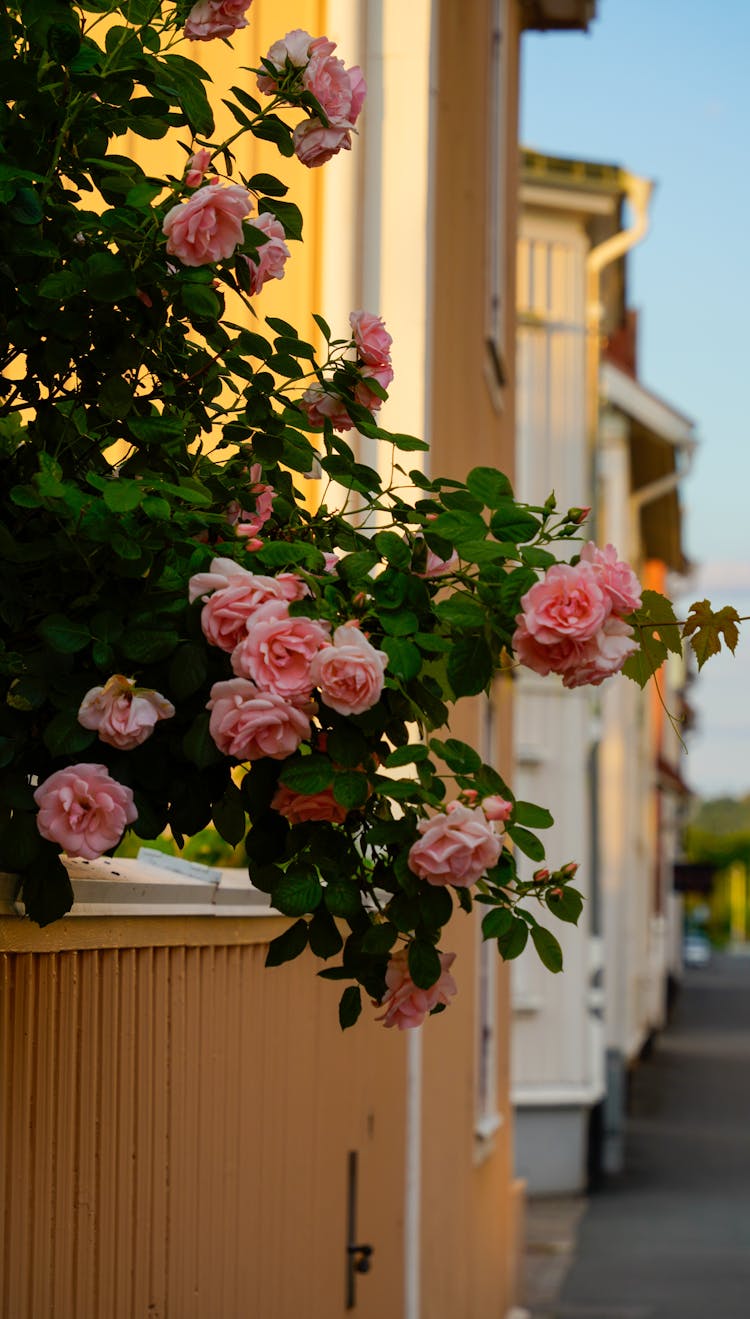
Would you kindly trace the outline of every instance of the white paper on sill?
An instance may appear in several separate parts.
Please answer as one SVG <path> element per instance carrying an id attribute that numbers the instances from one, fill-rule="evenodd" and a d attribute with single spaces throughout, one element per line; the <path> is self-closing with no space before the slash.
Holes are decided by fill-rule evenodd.
<path id="1" fill-rule="evenodd" d="M 221 870 L 165 853 L 155 849 L 141 847 L 138 853 L 137 860 L 149 866 L 178 873 L 186 878 L 203 883 L 220 883 L 222 876 Z"/>

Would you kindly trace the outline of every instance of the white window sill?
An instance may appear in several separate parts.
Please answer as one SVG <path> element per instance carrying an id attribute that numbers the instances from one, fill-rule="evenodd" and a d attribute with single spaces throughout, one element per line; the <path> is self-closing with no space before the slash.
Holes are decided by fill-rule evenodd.
<path id="1" fill-rule="evenodd" d="M 227 917 L 271 917 L 279 914 L 270 904 L 269 895 L 252 887 L 246 869 L 210 867 L 184 862 L 179 869 L 172 865 L 178 858 L 165 857 L 162 863 L 152 855 L 146 858 L 130 859 L 100 858 L 94 862 L 76 858 L 63 858 L 74 890 L 74 905 L 65 918 L 100 916 L 159 916 L 184 915 Z M 15 876 L 0 875 L 0 915 L 26 916 L 24 904 L 15 898 L 17 883 Z"/>

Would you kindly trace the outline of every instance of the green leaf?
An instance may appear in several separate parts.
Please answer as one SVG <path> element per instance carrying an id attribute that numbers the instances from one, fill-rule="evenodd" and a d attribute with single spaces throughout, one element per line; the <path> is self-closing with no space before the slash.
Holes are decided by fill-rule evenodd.
<path id="1" fill-rule="evenodd" d="M 61 918 L 73 907 L 74 896 L 68 873 L 58 854 L 46 847 L 31 863 L 24 874 L 22 896 L 28 916 L 39 925 L 43 927 Z"/>
<path id="2" fill-rule="evenodd" d="M 711 656 L 720 652 L 723 636 L 725 644 L 733 654 L 739 639 L 738 626 L 741 620 L 736 609 L 727 605 L 717 611 L 713 610 L 708 600 L 692 603 L 684 628 L 684 636 L 690 638 L 690 644 L 697 658 L 699 671 Z M 662 628 L 659 633 L 666 645 L 668 641 Z M 644 592 L 644 597 L 655 595 L 655 592 Z M 669 604 L 664 597 L 660 597 L 664 606 Z"/>
<path id="3" fill-rule="evenodd" d="M 219 317 L 221 308 L 220 300 L 217 295 L 212 289 L 201 284 L 187 282 L 182 284 L 180 293 L 183 304 L 192 317 L 199 319 L 215 320 Z"/>
<path id="4" fill-rule="evenodd" d="M 167 658 L 174 651 L 179 639 L 177 633 L 172 631 L 152 631 L 139 627 L 133 627 L 125 631 L 122 643 L 124 654 L 130 659 L 139 663 L 151 663 Z"/>
<path id="5" fill-rule="evenodd" d="M 362 906 L 360 890 L 358 884 L 350 880 L 329 880 L 326 885 L 324 892 L 324 901 L 327 908 L 332 915 L 344 918 L 354 917 L 358 914 Z"/>
<path id="6" fill-rule="evenodd" d="M 499 906 L 494 908 L 485 915 L 482 921 L 482 931 L 485 939 L 504 937 L 512 928 L 515 918 L 511 909 L 505 906 Z"/>
<path id="7" fill-rule="evenodd" d="M 263 194 L 266 198 L 274 196 L 283 197 L 288 191 L 287 187 L 272 175 L 265 173 L 259 173 L 252 176 L 248 182 L 248 188 L 252 191 Z M 238 98 L 240 89 L 231 89 Z"/>
<path id="8" fill-rule="evenodd" d="M 316 911 L 309 926 L 309 942 L 311 950 L 315 956 L 325 959 L 338 953 L 343 945 L 343 938 L 333 918 L 324 906 L 319 906 Z"/>
<path id="9" fill-rule="evenodd" d="M 354 1025 L 360 1015 L 362 1006 L 360 986 L 349 986 L 344 990 L 339 1003 L 339 1021 L 342 1031 Z"/>
<path id="10" fill-rule="evenodd" d="M 53 756 L 66 756 L 73 755 L 83 750 L 96 741 L 96 733 L 82 727 L 77 718 L 76 713 L 71 710 L 64 710 L 55 715 L 44 730 L 43 741 Z"/>
<path id="11" fill-rule="evenodd" d="M 383 924 L 372 924 L 365 934 L 362 943 L 362 951 L 369 954 L 378 955 L 385 955 L 391 950 L 398 937 L 398 931 L 392 923 L 384 922 Z"/>
<path id="12" fill-rule="evenodd" d="M 26 871 L 41 854 L 45 846 L 37 828 L 37 813 L 15 811 L 12 817 L 0 830 L 0 869 L 12 873 Z"/>
<path id="13" fill-rule="evenodd" d="M 62 654 L 73 654 L 83 649 L 90 642 L 90 632 L 88 627 L 80 621 L 68 619 L 61 614 L 52 614 L 45 619 L 37 626 L 37 632 L 52 649 Z"/>
<path id="14" fill-rule="evenodd" d="M 262 200 L 262 204 L 259 209 L 270 211 L 283 225 L 287 238 L 294 240 L 302 240 L 303 220 L 301 211 L 295 204 L 278 200 L 273 200 L 266 196 Z"/>
<path id="15" fill-rule="evenodd" d="M 429 754 L 427 748 L 421 744 L 408 744 L 397 748 L 389 755 L 384 763 L 387 769 L 397 768 L 408 764 L 420 762 L 426 760 Z"/>
<path id="16" fill-rule="evenodd" d="M 479 499 L 488 507 L 494 509 L 502 505 L 503 501 L 506 497 L 512 497 L 512 488 L 509 480 L 504 474 L 492 468 L 484 467 L 476 467 L 471 470 L 466 479 L 466 484 L 471 493 Z"/>
<path id="17" fill-rule="evenodd" d="M 103 491 L 104 502 L 111 511 L 120 513 L 131 511 L 139 506 L 143 492 L 142 487 L 138 482 L 122 478 L 118 478 L 108 482 Z"/>
<path id="18" fill-rule="evenodd" d="M 304 920 L 300 919 L 293 925 L 270 943 L 265 961 L 265 967 L 273 967 L 295 959 L 304 951 L 308 942 L 308 925 Z"/>
<path id="19" fill-rule="evenodd" d="M 550 828 L 554 823 L 554 819 L 548 810 L 535 804 L 516 800 L 513 815 L 515 824 L 522 825 L 532 828 Z"/>
<path id="20" fill-rule="evenodd" d="M 553 973 L 559 973 L 563 967 L 563 954 L 559 943 L 552 933 L 539 925 L 534 925 L 531 929 L 531 937 L 538 955 L 545 967 Z"/>
<path id="21" fill-rule="evenodd" d="M 33 188 L 26 185 L 16 187 L 14 198 L 8 205 L 7 209 L 12 219 L 20 224 L 34 226 L 40 223 L 43 217 L 42 205 Z"/>
<path id="22" fill-rule="evenodd" d="M 420 650 L 411 642 L 397 637 L 385 636 L 382 642 L 382 649 L 388 656 L 388 673 L 407 682 L 418 675 L 422 666 L 422 658 Z"/>
<path id="23" fill-rule="evenodd" d="M 526 829 L 514 824 L 507 824 L 506 832 L 518 848 L 533 861 L 542 861 L 545 856 L 545 848 L 540 840 Z"/>
<path id="24" fill-rule="evenodd" d="M 460 549 L 461 545 L 466 542 L 482 541 L 487 533 L 487 527 L 482 518 L 479 514 L 458 510 L 454 510 L 440 514 L 429 526 L 431 532 L 443 538 Z"/>
<path id="25" fill-rule="evenodd" d="M 496 510 L 491 518 L 490 525 L 492 532 L 499 541 L 507 541 L 517 545 L 531 540 L 539 531 L 541 524 L 537 517 L 521 508 L 511 499 L 500 499 L 496 506 Z"/>
<path id="26" fill-rule="evenodd" d="M 88 291 L 95 300 L 110 303 L 118 302 L 135 294 L 136 286 L 131 266 L 126 258 L 107 251 L 94 253 L 85 263 L 85 280 Z"/>
<path id="27" fill-rule="evenodd" d="M 313 319 L 317 325 L 326 341 L 330 342 L 332 336 L 330 327 L 323 317 L 313 312 Z"/>
<path id="28" fill-rule="evenodd" d="M 369 754 L 370 749 L 368 741 L 360 731 L 344 719 L 340 726 L 333 729 L 328 737 L 327 752 L 336 767 L 356 768 L 361 765 Z"/>
<path id="29" fill-rule="evenodd" d="M 457 593 L 448 599 L 439 601 L 435 607 L 435 612 L 440 620 L 460 628 L 483 628 L 486 620 L 486 609 L 473 597 Z"/>
<path id="30" fill-rule="evenodd" d="M 481 758 L 473 748 L 464 742 L 451 738 L 446 741 L 436 738 L 431 738 L 429 745 L 431 750 L 442 759 L 450 770 L 457 774 L 466 775 L 476 774 L 482 767 Z"/>
<path id="31" fill-rule="evenodd" d="M 440 929 L 450 921 L 453 911 L 453 903 L 451 892 L 447 887 L 433 886 L 426 886 L 420 894 L 418 899 L 421 919 L 424 925 L 431 929 Z"/>
<path id="32" fill-rule="evenodd" d="M 415 939 L 409 944 L 408 955 L 408 963 L 409 973 L 416 986 L 423 989 L 428 989 L 439 980 L 442 970 L 439 956 L 434 946 L 426 940 L 420 939 Z"/>
<path id="33" fill-rule="evenodd" d="M 212 818 L 215 826 L 222 838 L 232 846 L 236 846 L 244 837 L 246 830 L 246 818 L 242 795 L 240 791 L 234 783 L 230 781 L 222 797 L 212 805 Z"/>
<path id="34" fill-rule="evenodd" d="M 681 656 L 682 646 L 680 632 L 671 602 L 656 591 L 643 591 L 642 596 L 642 607 L 629 616 L 629 621 L 635 625 L 635 636 L 640 645 L 639 651 L 629 657 L 622 669 L 624 675 L 634 680 L 642 688 L 665 661 L 670 651 Z"/>
<path id="35" fill-rule="evenodd" d="M 209 721 L 210 717 L 208 713 L 201 713 L 183 738 L 183 751 L 187 759 L 200 768 L 205 768 L 220 762 L 223 758 L 210 735 L 209 728 Z"/>
<path id="36" fill-rule="evenodd" d="M 404 567 L 410 563 L 411 557 L 411 549 L 407 541 L 403 537 L 392 531 L 383 531 L 376 533 L 373 539 L 378 553 L 388 562 L 397 567 Z"/>
<path id="37" fill-rule="evenodd" d="M 497 938 L 498 949 L 503 960 L 513 960 L 519 956 L 525 948 L 528 938 L 528 927 L 524 921 L 517 917 L 513 917 L 512 923 L 508 930 Z"/>
<path id="38" fill-rule="evenodd" d="M 314 911 L 320 904 L 323 892 L 316 870 L 313 866 L 301 864 L 287 870 L 273 889 L 273 906 L 287 915 L 298 916 Z"/>
<path id="39" fill-rule="evenodd" d="M 208 665 L 204 647 L 199 642 L 189 642 L 180 646 L 175 653 L 170 664 L 169 673 L 169 691 L 177 702 L 183 702 L 201 688 L 208 676 Z"/>
<path id="40" fill-rule="evenodd" d="M 337 773 L 333 780 L 333 796 L 337 802 L 348 810 L 357 809 L 364 806 L 370 794 L 369 782 L 366 774 L 354 771 Z"/>
<path id="41" fill-rule="evenodd" d="M 579 891 L 567 885 L 561 887 L 560 891 L 554 890 L 547 894 L 545 899 L 550 912 L 562 920 L 573 924 L 577 923 L 583 908 L 583 898 Z"/>
<path id="42" fill-rule="evenodd" d="M 342 557 L 338 565 L 338 574 L 350 584 L 358 583 L 368 578 L 372 569 L 379 561 L 379 555 L 370 551 L 359 551 Z"/>
<path id="43" fill-rule="evenodd" d="M 492 676 L 493 667 L 490 649 L 482 636 L 459 638 L 448 655 L 447 664 L 447 678 L 456 697 L 478 694 L 485 690 Z"/>
<path id="44" fill-rule="evenodd" d="M 334 775 L 334 768 L 329 758 L 317 753 L 286 762 L 281 774 L 281 782 L 295 791 L 305 794 L 314 794 L 331 786 Z"/>

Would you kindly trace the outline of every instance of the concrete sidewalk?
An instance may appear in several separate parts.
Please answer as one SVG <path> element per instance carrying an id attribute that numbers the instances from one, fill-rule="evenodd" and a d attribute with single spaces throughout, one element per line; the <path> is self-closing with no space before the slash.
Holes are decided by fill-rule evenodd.
<path id="1" fill-rule="evenodd" d="M 652 1056 L 635 1069 L 626 1143 L 626 1172 L 593 1196 L 581 1216 L 581 1201 L 543 1201 L 530 1205 L 528 1256 L 529 1286 L 526 1303 L 532 1319 L 750 1319 L 750 956 L 715 955 L 709 968 L 687 974 L 670 1027 L 657 1040 Z"/>

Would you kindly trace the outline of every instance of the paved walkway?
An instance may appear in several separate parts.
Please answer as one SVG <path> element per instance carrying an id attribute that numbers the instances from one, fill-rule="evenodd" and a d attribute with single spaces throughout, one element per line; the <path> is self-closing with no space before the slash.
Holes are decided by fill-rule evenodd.
<path id="1" fill-rule="evenodd" d="M 544 1319 L 750 1319 L 750 956 L 715 956 L 710 967 L 687 974 L 671 1025 L 657 1040 L 652 1057 L 634 1071 L 632 1112 L 627 1131 L 626 1172 L 592 1197 L 580 1224 L 571 1264 L 557 1302 L 531 1313 Z"/>

